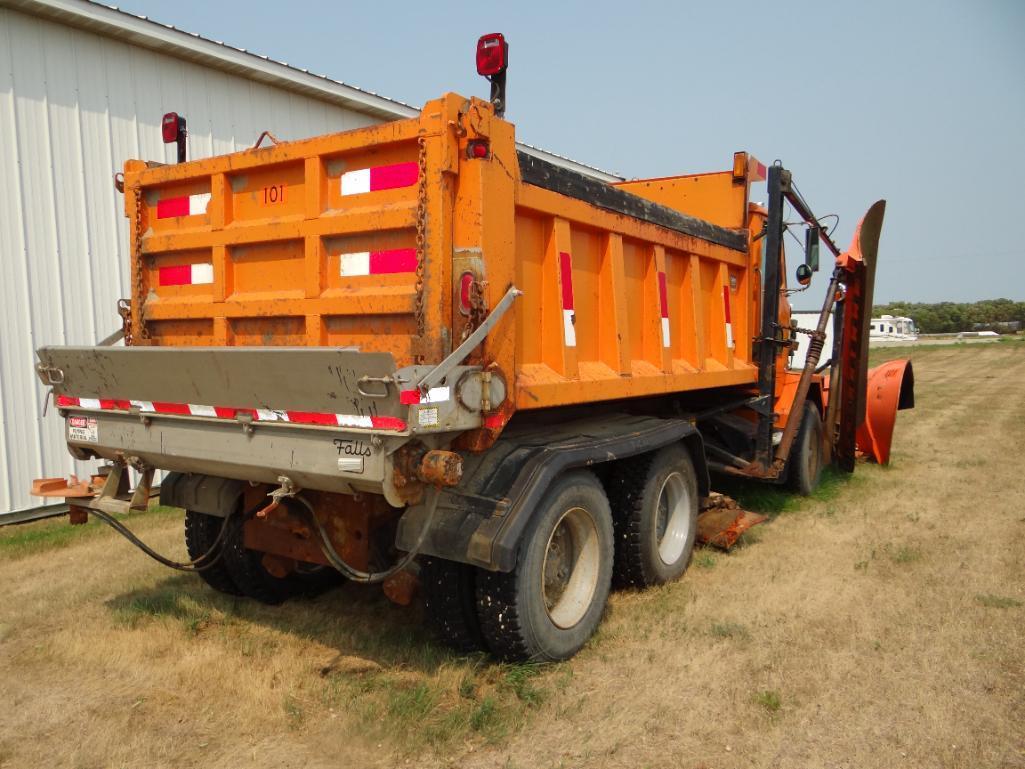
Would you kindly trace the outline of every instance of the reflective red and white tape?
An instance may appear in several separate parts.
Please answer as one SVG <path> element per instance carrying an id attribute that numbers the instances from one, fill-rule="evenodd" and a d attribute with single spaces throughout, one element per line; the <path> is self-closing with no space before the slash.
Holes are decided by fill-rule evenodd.
<path id="1" fill-rule="evenodd" d="M 668 349 L 671 345 L 667 282 L 666 275 L 664 271 L 658 271 L 658 288 L 659 300 L 661 323 L 663 346 Z"/>
<path id="2" fill-rule="evenodd" d="M 410 273 L 416 271 L 416 250 L 412 248 L 397 249 L 339 254 L 340 268 L 340 276 L 345 277 L 403 273 Z"/>
<path id="3" fill-rule="evenodd" d="M 402 163 L 380 166 L 345 172 L 340 176 L 341 195 L 345 196 L 405 187 L 415 184 L 419 177 L 419 167 L 415 161 Z"/>
<path id="4" fill-rule="evenodd" d="M 733 330 L 731 320 L 730 288 L 727 284 L 723 286 L 725 328 L 727 348 L 732 349 L 734 348 Z"/>
<path id="5" fill-rule="evenodd" d="M 560 273 L 561 283 L 565 346 L 570 347 L 576 347 L 574 300 L 572 278 L 572 263 L 570 254 L 566 252 L 560 252 Z"/>
<path id="6" fill-rule="evenodd" d="M 150 413 L 223 419 L 235 419 L 240 415 L 248 415 L 254 421 L 322 425 L 364 429 L 375 429 L 395 431 L 404 431 L 407 426 L 406 421 L 398 417 L 380 416 L 363 416 L 303 411 L 221 407 L 183 403 L 157 402 L 132 400 L 81 398 L 58 395 L 55 402 L 58 407 L 75 407 L 97 410 L 128 411 L 134 407 L 143 413 Z"/>
<path id="7" fill-rule="evenodd" d="M 422 393 L 419 389 L 400 390 L 400 403 L 405 405 L 428 404 L 426 405 L 450 401 L 451 392 L 449 387 L 437 387 L 429 389 L 426 393 Z"/>
<path id="8" fill-rule="evenodd" d="M 157 219 L 205 214 L 211 197 L 211 193 L 204 193 L 159 200 L 157 204 Z"/>
<path id="9" fill-rule="evenodd" d="M 166 286 L 212 284 L 214 280 L 213 271 L 213 265 L 209 263 L 199 263 L 199 264 L 167 266 L 159 268 L 158 275 L 159 285 Z"/>

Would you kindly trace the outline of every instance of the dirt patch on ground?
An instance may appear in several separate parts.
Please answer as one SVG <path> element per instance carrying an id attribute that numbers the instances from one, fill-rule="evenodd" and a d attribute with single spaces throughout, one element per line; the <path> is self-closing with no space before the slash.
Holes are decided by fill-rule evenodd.
<path id="1" fill-rule="evenodd" d="M 509 666 L 447 654 L 421 632 L 417 612 L 393 607 L 375 592 L 350 586 L 313 600 L 269 608 L 216 595 L 191 576 L 166 572 L 105 531 L 11 546 L 12 531 L 0 532 L 0 576 L 6 592 L 0 607 L 0 767 L 332 767 L 336 766 L 685 767 L 1025 767 L 1025 473 L 1025 344 L 914 350 L 918 409 L 900 414 L 892 467 L 862 466 L 852 481 L 834 479 L 817 499 L 801 504 L 764 496 L 764 509 L 779 514 L 730 555 L 700 550 L 683 581 L 661 589 L 616 594 L 598 636 L 574 661 L 553 667 Z M 160 514 L 138 518 L 137 529 L 161 550 L 181 553 L 179 519 Z"/>

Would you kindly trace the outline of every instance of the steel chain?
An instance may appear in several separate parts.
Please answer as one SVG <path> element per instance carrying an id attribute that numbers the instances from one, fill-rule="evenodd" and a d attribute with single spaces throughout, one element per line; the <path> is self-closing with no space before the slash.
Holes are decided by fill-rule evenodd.
<path id="1" fill-rule="evenodd" d="M 140 186 L 136 184 L 133 188 L 135 203 L 135 228 L 133 248 L 133 268 L 134 278 L 132 302 L 136 308 L 139 324 L 139 337 L 144 340 L 150 339 L 144 316 L 145 292 L 143 273 L 144 268 L 142 242 L 143 233 L 142 220 L 142 191 Z M 126 335 L 125 343 L 129 345 L 130 333 Z"/>
<path id="2" fill-rule="evenodd" d="M 122 332 L 125 346 L 132 346 L 133 340 L 131 318 L 131 299 L 118 299 L 117 307 L 117 311 L 122 320 Z"/>
<path id="3" fill-rule="evenodd" d="M 464 340 L 485 320 L 486 314 L 485 294 L 487 286 L 487 281 L 482 281 L 474 279 L 470 284 L 469 289 L 469 312 L 462 333 L 461 339 Z"/>
<path id="4" fill-rule="evenodd" d="M 426 140 L 421 135 L 418 139 L 418 177 L 415 244 L 416 252 L 416 261 L 415 302 L 414 309 L 419 348 L 415 357 L 417 363 L 423 363 L 425 358 L 426 342 L 425 338 L 426 324 L 424 306 L 424 280 L 426 253 L 427 183 Z"/>

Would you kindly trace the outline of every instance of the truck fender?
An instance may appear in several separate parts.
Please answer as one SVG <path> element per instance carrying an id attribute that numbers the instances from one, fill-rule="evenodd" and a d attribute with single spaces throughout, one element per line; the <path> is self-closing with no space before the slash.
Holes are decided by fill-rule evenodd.
<path id="1" fill-rule="evenodd" d="M 432 528 L 422 548 L 423 553 L 496 571 L 511 571 L 515 565 L 520 542 L 536 507 L 554 479 L 569 469 L 596 466 L 658 449 L 681 440 L 692 455 L 701 493 L 706 494 L 709 484 L 702 440 L 695 427 L 689 420 L 623 415 L 610 415 L 502 438 L 480 458 L 471 457 L 464 468 L 464 479 L 459 488 L 443 492 Z M 422 518 L 417 509 L 409 509 L 400 522 L 396 546 L 406 550 L 416 538 Z"/>
<path id="2" fill-rule="evenodd" d="M 247 482 L 193 473 L 168 472 L 160 486 L 160 504 L 223 517 L 235 510 L 244 493 Z"/>

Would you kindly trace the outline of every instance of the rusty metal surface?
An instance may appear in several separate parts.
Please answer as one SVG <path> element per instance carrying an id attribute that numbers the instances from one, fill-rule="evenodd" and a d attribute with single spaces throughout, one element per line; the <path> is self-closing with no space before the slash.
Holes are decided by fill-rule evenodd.
<path id="1" fill-rule="evenodd" d="M 373 545 L 382 538 L 374 536 L 383 527 L 387 527 L 397 514 L 380 496 L 364 494 L 357 496 L 306 491 L 304 495 L 328 534 L 334 548 L 352 568 L 364 571 L 369 568 L 375 555 Z M 276 507 L 261 518 L 251 517 L 244 525 L 244 542 L 246 547 L 272 556 L 264 565 L 285 574 L 294 569 L 297 562 L 330 565 L 322 550 L 319 536 L 297 502 L 285 499 Z"/>
<path id="2" fill-rule="evenodd" d="M 400 606 L 409 606 L 412 602 L 419 589 L 420 583 L 419 577 L 410 570 L 404 569 L 388 577 L 382 584 L 382 588 L 386 597 L 394 603 Z"/>
<path id="3" fill-rule="evenodd" d="M 741 509 L 735 500 L 720 494 L 714 494 L 702 501 L 702 511 L 698 517 L 697 539 L 699 543 L 710 545 L 727 551 L 734 546 L 744 532 L 756 525 L 768 520 L 768 516 Z"/>
<path id="4" fill-rule="evenodd" d="M 433 450 L 425 453 L 420 463 L 417 475 L 423 482 L 441 486 L 454 486 L 458 484 L 462 477 L 463 462 L 461 456 L 456 452 L 440 450 Z"/>
<path id="5" fill-rule="evenodd" d="M 31 491 L 32 496 L 70 498 L 91 497 L 98 493 L 91 488 L 90 480 L 79 480 L 76 475 L 72 475 L 67 479 L 61 477 L 36 479 L 32 482 Z"/>

